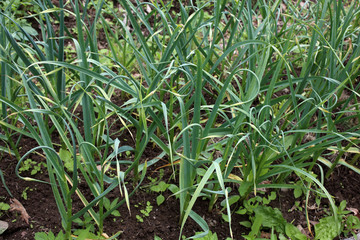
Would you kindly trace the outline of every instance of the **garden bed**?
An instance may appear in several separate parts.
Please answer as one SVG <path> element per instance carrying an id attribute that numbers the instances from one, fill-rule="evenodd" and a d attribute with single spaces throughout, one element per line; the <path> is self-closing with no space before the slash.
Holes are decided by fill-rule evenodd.
<path id="1" fill-rule="evenodd" d="M 36 3 L 14 1 L 12 8 L 1 7 L 14 21 L 1 14 L 0 51 L 1 74 L 0 123 L 0 166 L 4 179 L 0 192 L 1 220 L 10 224 L 1 239 L 52 239 L 51 234 L 70 239 L 97 239 L 115 235 L 117 239 L 180 239 L 202 234 L 203 239 L 268 239 L 317 240 L 342 239 L 357 234 L 360 228 L 360 174 L 359 163 L 360 149 L 359 105 L 360 5 L 349 1 L 195 1 L 164 1 L 139 2 L 134 0 L 69 2 L 44 0 Z M 25 11 L 34 15 L 23 18 Z"/>

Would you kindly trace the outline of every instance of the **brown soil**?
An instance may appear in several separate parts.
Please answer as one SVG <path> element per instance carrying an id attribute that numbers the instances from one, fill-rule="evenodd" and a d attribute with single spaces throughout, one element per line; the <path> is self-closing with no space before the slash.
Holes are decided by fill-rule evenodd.
<path id="1" fill-rule="evenodd" d="M 33 239 L 36 232 L 44 231 L 46 232 L 50 230 L 56 233 L 61 229 L 61 221 L 50 185 L 36 182 L 23 181 L 16 176 L 14 170 L 17 162 L 15 158 L 7 154 L 2 153 L 0 160 L 0 168 L 3 172 L 7 185 L 14 197 L 20 201 L 23 205 L 30 217 L 29 225 L 23 221 L 17 212 L 4 211 L 0 219 L 11 224 L 4 234 L 0 236 L 0 239 Z M 121 215 L 120 217 L 109 216 L 104 222 L 105 232 L 109 235 L 121 231 L 120 239 L 153 239 L 155 235 L 165 239 L 174 239 L 178 238 L 180 232 L 179 221 L 179 202 L 174 196 L 170 196 L 170 192 L 164 192 L 166 199 L 164 203 L 157 207 L 156 201 L 157 193 L 152 192 L 147 188 L 143 188 L 130 198 L 131 204 L 131 216 L 125 204 L 118 209 Z M 208 201 L 200 199 L 194 208 L 195 211 L 207 221 L 212 231 L 217 233 L 220 239 L 224 239 L 229 236 L 229 231 L 228 224 L 222 220 L 221 212 L 217 209 L 212 212 L 208 212 Z M 193 220 L 188 219 L 183 235 L 189 237 L 202 230 Z M 234 217 L 233 231 L 235 236 L 239 236 L 246 231 L 237 223 L 244 220 L 238 215 Z M 148 217 L 143 217 L 144 221 L 140 223 L 135 216 L 141 215 L 140 210 L 144 209 L 148 201 L 153 208 Z M 37 146 L 36 142 L 30 139 L 24 138 L 21 143 L 25 152 L 30 149 Z M 149 147 L 144 155 L 144 159 L 150 159 L 154 157 L 159 153 L 158 149 L 152 149 Z M 0 189 L 1 202 L 10 203 L 10 197 L 3 186 Z M 158 171 L 154 170 L 163 164 L 159 162 L 158 166 L 151 166 L 148 170 L 148 175 L 155 179 L 158 175 Z M 122 199 L 117 188 L 106 197 L 112 200 L 118 197 Z M 172 172 L 171 168 L 165 168 L 163 180 L 168 181 Z M 41 180 L 48 180 L 44 169 L 44 173 L 39 173 L 32 177 Z M 81 209 L 82 203 L 77 199 L 74 200 L 74 212 Z M 85 184 L 81 184 L 79 187 L 82 192 L 89 192 Z M 32 159 L 36 161 L 45 161 L 37 155 L 32 155 Z M 22 176 L 30 176 L 29 172 L 23 172 Z M 147 179 L 143 184 L 145 186 L 151 182 Z M 81 228 L 79 225 L 74 224 L 74 228 Z M 24 192 L 28 196 L 24 200 Z M 131 190 L 131 182 L 128 185 Z"/>
<path id="2" fill-rule="evenodd" d="M 3 172 L 8 187 L 16 199 L 22 203 L 30 217 L 29 225 L 23 221 L 17 212 L 3 211 L 0 220 L 10 223 L 9 229 L 2 235 L 0 239 L 33 239 L 36 232 L 51 230 L 56 233 L 61 229 L 61 221 L 50 185 L 41 183 L 20 180 L 15 174 L 16 159 L 2 152 L 0 159 L 0 168 Z M 130 198 L 131 204 L 131 216 L 125 204 L 118 209 L 121 215 L 120 217 L 109 216 L 104 222 L 105 232 L 110 235 L 122 230 L 121 239 L 154 239 L 155 235 L 165 239 L 177 239 L 180 231 L 179 222 L 179 201 L 169 192 L 164 193 L 166 201 L 158 207 L 156 201 L 157 193 L 151 192 L 147 186 L 140 190 Z M 343 167 L 337 167 L 333 174 L 325 183 L 327 190 L 334 196 L 337 203 L 343 200 L 347 200 L 347 208 L 360 209 L 360 204 L 358 194 L 360 190 L 360 176 L 347 168 Z M 295 225 L 300 225 L 306 230 L 306 221 L 304 212 L 294 209 L 295 201 L 300 200 L 300 206 L 304 206 L 304 199 L 294 199 L 292 190 L 278 191 L 277 198 L 271 205 L 280 209 L 287 220 Z M 212 212 L 208 212 L 208 201 L 199 199 L 193 209 L 206 220 L 212 232 L 216 232 L 219 239 L 225 239 L 230 236 L 228 225 L 222 218 L 220 210 L 216 207 Z M 248 231 L 238 223 L 247 219 L 242 216 L 234 213 L 232 223 L 232 229 L 236 239 L 242 239 L 241 235 Z M 187 221 L 183 235 L 190 237 L 202 229 L 191 219 Z M 316 222 L 325 214 L 321 208 L 309 209 L 309 217 L 311 221 Z M 153 208 L 148 217 L 143 217 L 143 223 L 137 220 L 136 216 L 141 215 L 140 210 L 145 208 L 148 201 Z M 37 145 L 34 141 L 24 138 L 22 142 L 23 150 L 26 151 Z M 148 170 L 148 176 L 155 178 L 159 176 L 158 171 L 154 170 L 163 164 L 160 160 L 158 165 L 152 166 Z M 1 202 L 10 203 L 10 197 L 3 186 L 0 189 Z M 149 147 L 144 155 L 145 159 L 152 159 L 159 151 Z M 117 197 L 121 198 L 118 188 L 107 196 L 111 201 Z M 172 172 L 171 168 L 165 168 L 165 173 L 162 179 L 168 182 Z M 32 176 L 38 179 L 47 181 L 47 177 L 45 171 Z M 83 206 L 78 199 L 74 201 L 74 213 Z M 37 155 L 31 155 L 35 161 L 45 161 Z M 88 192 L 85 185 L 79 185 L 82 192 Z M 144 187 L 151 182 L 147 178 L 143 185 Z M 22 176 L 31 176 L 26 171 Z M 24 192 L 27 192 L 27 200 L 24 199 Z M 74 228 L 82 228 L 74 223 Z M 132 183 L 128 183 L 129 189 Z"/>

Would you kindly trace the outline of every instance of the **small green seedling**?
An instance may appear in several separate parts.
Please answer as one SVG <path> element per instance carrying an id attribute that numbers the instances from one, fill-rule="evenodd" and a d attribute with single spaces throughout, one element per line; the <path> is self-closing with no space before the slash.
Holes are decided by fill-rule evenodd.
<path id="1" fill-rule="evenodd" d="M 3 211 L 8 211 L 10 209 L 10 205 L 6 203 L 2 202 L 0 202 L 0 216 L 4 215 L 3 214 Z"/>
<path id="2" fill-rule="evenodd" d="M 110 202 L 110 200 L 108 198 L 104 197 L 103 199 L 103 203 L 106 210 L 109 210 L 115 207 L 118 202 L 119 198 L 116 198 L 114 201 Z M 120 217 L 120 212 L 117 210 L 113 210 L 111 213 L 112 215 L 116 217 Z"/>
<path id="3" fill-rule="evenodd" d="M 143 215 L 147 217 L 147 215 L 148 217 L 150 213 L 153 209 L 153 205 L 152 207 L 149 201 L 147 201 L 147 204 L 145 209 L 139 211 L 143 214 Z"/>
<path id="4" fill-rule="evenodd" d="M 85 229 L 79 229 L 74 231 L 73 234 L 73 235 L 77 236 L 77 239 L 106 239 L 102 236 L 100 236 L 93 233 L 92 232 L 90 229 L 90 227 L 89 227 Z M 63 232 L 61 231 L 59 232 L 57 236 L 51 231 L 47 233 L 43 232 L 39 232 L 35 234 L 35 240 L 61 240 L 65 239 L 65 236 Z"/>
<path id="5" fill-rule="evenodd" d="M 79 218 L 76 219 L 72 222 L 79 224 L 77 225 L 83 228 L 81 229 L 86 229 L 90 227 L 89 231 L 90 230 L 92 232 L 96 231 L 95 230 L 93 218 L 91 217 L 89 213 L 86 213 L 83 215 L 83 219 Z"/>
<path id="6" fill-rule="evenodd" d="M 72 172 L 74 171 L 74 160 L 72 155 L 69 151 L 64 149 L 60 149 L 59 153 L 59 157 L 61 158 L 64 163 L 65 168 L 69 171 Z M 77 155 L 76 158 L 78 162 L 78 164 L 80 164 L 81 156 Z"/>
<path id="7" fill-rule="evenodd" d="M 136 215 L 136 218 L 138 222 L 143 222 L 145 217 L 148 217 L 150 213 L 153 209 L 153 207 L 149 201 L 147 201 L 145 209 L 141 209 L 140 211 L 141 215 Z M 135 207 L 139 207 L 140 204 L 141 206 L 141 202 L 139 205 L 135 205 Z"/>
<path id="8" fill-rule="evenodd" d="M 35 233 L 35 240 L 60 240 L 64 239 L 65 236 L 63 232 L 61 231 L 59 232 L 57 236 L 55 236 L 55 234 L 51 231 L 47 232 L 49 233 L 41 232 L 39 232 Z"/>
<path id="9" fill-rule="evenodd" d="M 267 206 L 259 205 L 254 210 L 254 215 L 250 217 L 251 223 L 246 225 L 251 228 L 251 232 L 247 235 L 242 237 L 246 239 L 254 239 L 260 235 L 262 229 L 269 229 L 272 231 L 272 235 L 274 235 L 274 231 L 278 233 L 281 238 L 282 239 L 305 240 L 308 238 L 303 234 L 302 234 L 300 230 L 291 224 L 286 221 L 282 215 L 281 211 L 279 209 L 270 207 L 271 206 Z M 284 238 L 285 234 L 288 238 Z"/>
<path id="10" fill-rule="evenodd" d="M 142 223 L 144 221 L 142 217 L 140 215 L 136 215 L 136 217 L 137 221 Z"/>
<path id="11" fill-rule="evenodd" d="M 162 194 L 163 192 L 167 190 L 170 185 L 170 184 L 165 183 L 164 181 L 160 181 L 157 185 L 152 186 L 150 189 L 155 192 L 160 193 L 160 194 L 156 199 L 158 206 L 162 204 L 165 200 L 165 198 Z"/>
<path id="12" fill-rule="evenodd" d="M 207 234 L 203 232 L 196 232 L 195 236 L 197 236 L 196 239 L 201 240 L 218 240 L 217 234 L 216 233 L 212 233 L 210 230 Z"/>
<path id="13" fill-rule="evenodd" d="M 28 194 L 27 196 L 28 191 L 33 191 L 34 189 L 27 187 L 26 187 L 23 191 L 21 195 L 24 200 L 27 200 L 28 198 Z"/>
<path id="14" fill-rule="evenodd" d="M 22 164 L 22 165 L 19 169 L 19 173 L 20 173 L 32 170 L 31 171 L 30 173 L 31 175 L 35 175 L 39 172 L 42 173 L 42 167 L 46 168 L 46 163 L 42 162 L 36 163 L 38 162 L 31 160 L 33 159 L 26 159 Z"/>

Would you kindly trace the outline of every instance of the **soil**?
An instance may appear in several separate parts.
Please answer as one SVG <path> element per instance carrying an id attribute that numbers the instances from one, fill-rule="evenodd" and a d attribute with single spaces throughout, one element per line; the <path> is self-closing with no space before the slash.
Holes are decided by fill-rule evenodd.
<path id="1" fill-rule="evenodd" d="M 24 181 L 18 178 L 15 174 L 16 159 L 6 154 L 2 153 L 0 160 L 0 166 L 8 187 L 12 193 L 23 205 L 30 217 L 29 224 L 22 220 L 19 213 L 7 211 L 2 212 L 0 219 L 11 224 L 4 234 L 0 236 L 0 239 L 33 239 L 36 232 L 51 230 L 56 233 L 61 229 L 61 221 L 50 185 L 42 183 Z M 169 192 L 165 192 L 165 202 L 157 207 L 156 198 L 159 194 L 153 192 L 148 188 L 143 188 L 131 197 L 131 216 L 125 204 L 119 207 L 120 217 L 110 216 L 104 222 L 105 232 L 109 235 L 122 231 L 119 239 L 154 239 L 155 235 L 165 239 L 177 239 L 180 231 L 179 222 L 179 201 Z M 360 204 L 358 194 L 360 190 L 360 176 L 347 168 L 338 166 L 330 178 L 325 182 L 325 186 L 338 204 L 343 200 L 347 200 L 347 208 L 360 209 Z M 294 208 L 295 202 L 299 200 L 294 198 L 292 190 L 277 192 L 277 199 L 273 201 L 271 205 L 280 209 L 287 221 L 306 229 L 306 221 L 304 212 Z M 208 212 L 208 201 L 199 199 L 193 210 L 206 220 L 212 232 L 216 232 L 219 239 L 226 239 L 229 235 L 228 223 L 223 220 L 218 205 L 212 212 Z M 232 227 L 235 239 L 241 239 L 241 235 L 249 231 L 238 223 L 247 219 L 243 215 L 233 214 Z M 189 219 L 182 234 L 189 237 L 202 230 L 195 222 Z M 310 208 L 309 213 L 310 220 L 315 224 L 324 214 L 323 208 Z M 143 217 L 143 223 L 137 220 L 136 216 L 141 215 L 140 210 L 144 209 L 149 201 L 153 208 L 148 217 Z M 10 197 L 3 186 L 0 189 L 1 202 L 10 203 Z M 36 142 L 23 138 L 24 150 L 35 147 Z M 106 196 L 111 200 L 121 197 L 118 188 Z M 159 176 L 158 171 L 153 171 L 159 166 L 152 166 L 148 171 L 151 177 L 155 178 Z M 172 170 L 169 168 L 165 168 L 163 180 L 168 180 Z M 46 173 L 39 173 L 33 177 L 42 180 L 47 180 Z M 74 201 L 75 211 L 81 209 L 81 203 L 78 199 Z M 155 153 L 154 149 L 148 149 L 146 156 L 148 158 Z M 86 192 L 86 187 L 81 185 L 79 190 Z M 35 155 L 31 157 L 41 161 L 45 161 Z M 300 206 L 304 206 L 304 201 L 300 198 Z M 143 185 L 145 186 L 151 182 L 147 180 Z M 31 176 L 26 171 L 23 176 Z M 24 200 L 24 191 L 27 196 Z M 81 226 L 73 225 L 77 228 Z"/>
<path id="2" fill-rule="evenodd" d="M 16 159 L 10 155 L 2 153 L 0 160 L 0 168 L 3 172 L 6 183 L 14 198 L 19 200 L 26 210 L 30 217 L 29 224 L 22 220 L 21 215 L 17 212 L 3 211 L 0 220 L 5 221 L 9 223 L 9 227 L 0 237 L 0 239 L 34 239 L 34 233 L 42 231 L 51 231 L 55 233 L 61 230 L 61 221 L 50 185 L 31 181 L 25 181 L 20 179 L 15 175 Z M 131 214 L 124 203 L 118 210 L 120 213 L 120 217 L 110 216 L 104 221 L 104 232 L 110 235 L 122 230 L 120 239 L 153 239 L 155 235 L 165 239 L 177 239 L 180 233 L 179 220 L 179 202 L 174 196 L 170 196 L 171 192 L 164 192 L 165 202 L 158 206 L 156 202 L 156 197 L 160 194 L 150 191 L 150 187 L 144 187 L 151 183 L 148 177 L 144 182 L 143 187 L 130 198 L 131 204 Z M 212 231 L 217 233 L 219 239 L 224 239 L 229 236 L 229 229 L 228 225 L 222 218 L 221 212 L 216 208 L 211 212 L 208 212 L 208 201 L 200 199 L 193 209 L 196 212 L 206 220 Z M 189 219 L 183 232 L 183 235 L 189 237 L 193 235 L 197 232 L 201 232 L 201 228 L 193 220 Z M 233 231 L 235 236 L 239 236 L 247 231 L 238 224 L 237 223 L 246 219 L 237 214 L 234 218 Z M 21 154 L 37 146 L 36 142 L 31 139 L 23 138 L 20 145 L 24 146 L 21 150 Z M 39 180 L 48 180 L 44 167 L 42 167 L 43 172 L 40 172 L 33 176 L 28 171 L 21 174 L 22 176 L 32 177 Z M 159 170 L 155 170 L 162 166 L 163 162 L 159 162 L 160 164 L 151 166 L 148 170 L 149 175 L 154 180 L 159 177 Z M 148 160 L 158 155 L 160 149 L 155 149 L 148 147 L 144 155 L 144 159 Z M 3 186 L 0 189 L 1 202 L 10 203 L 11 198 Z M 112 201 L 116 198 L 122 199 L 118 189 L 117 188 L 106 196 Z M 148 201 L 153 208 L 148 217 L 143 215 L 139 212 L 147 207 Z M 171 168 L 164 168 L 162 180 L 167 181 L 172 173 Z M 74 198 L 74 207 L 73 212 L 80 210 L 82 206 L 80 199 Z M 32 160 L 39 162 L 44 162 L 44 159 L 38 155 L 34 154 L 30 156 Z M 85 184 L 80 184 L 79 188 L 81 192 L 89 192 Z M 137 215 L 143 217 L 143 222 L 138 222 Z M 74 224 L 74 228 L 81 228 L 81 226 Z M 131 191 L 132 185 L 129 183 L 128 185 Z"/>

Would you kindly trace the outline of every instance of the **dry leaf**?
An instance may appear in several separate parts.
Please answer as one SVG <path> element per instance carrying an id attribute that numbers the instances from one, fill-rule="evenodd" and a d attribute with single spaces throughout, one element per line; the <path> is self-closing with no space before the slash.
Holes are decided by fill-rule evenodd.
<path id="1" fill-rule="evenodd" d="M 262 230 L 261 235 L 260 237 L 263 238 L 267 239 L 271 239 L 271 233 L 263 232 Z"/>
<path id="2" fill-rule="evenodd" d="M 300 231 L 300 232 L 306 236 L 308 238 L 306 239 L 311 239 L 310 235 L 310 231 L 306 228 L 304 229 L 301 225 L 297 225 L 297 227 Z"/>
<path id="3" fill-rule="evenodd" d="M 268 188 L 257 188 L 257 190 L 265 192 L 268 192 Z M 271 184 L 271 181 L 267 180 L 263 181 L 259 184 Z"/>
<path id="4" fill-rule="evenodd" d="M 318 209 L 317 205 L 315 204 L 311 205 L 308 205 L 308 209 L 310 210 L 314 210 Z"/>
<path id="5" fill-rule="evenodd" d="M 10 211 L 15 211 L 20 213 L 21 215 L 21 219 L 27 223 L 28 225 L 30 217 L 27 212 L 23 205 L 16 199 L 14 198 L 12 199 L 10 199 Z"/>
<path id="6" fill-rule="evenodd" d="M 358 209 L 349 207 L 349 208 L 346 209 L 350 211 L 355 215 L 353 216 L 355 216 L 359 218 L 360 220 L 360 214 Z"/>
<path id="7" fill-rule="evenodd" d="M 346 209 L 350 211 L 353 213 L 355 214 L 353 215 L 358 215 L 359 214 L 359 210 L 358 209 L 349 207 L 349 208 Z"/>
<path id="8" fill-rule="evenodd" d="M 314 226 L 320 222 L 316 221 L 313 221 L 309 220 L 310 224 L 312 224 Z"/>

